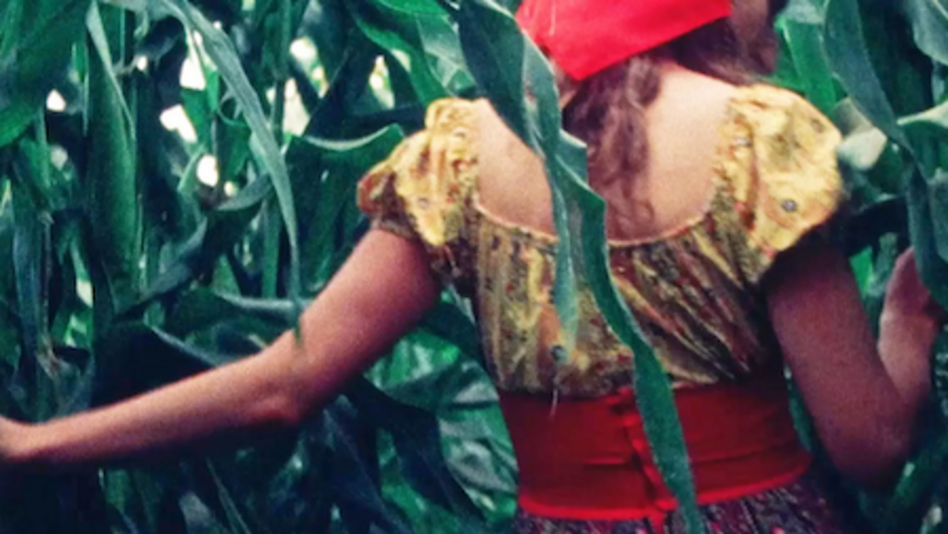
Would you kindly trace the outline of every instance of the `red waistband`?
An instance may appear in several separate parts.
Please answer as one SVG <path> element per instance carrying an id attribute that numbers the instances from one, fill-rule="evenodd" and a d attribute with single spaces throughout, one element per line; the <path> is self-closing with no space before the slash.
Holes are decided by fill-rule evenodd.
<path id="1" fill-rule="evenodd" d="M 579 519 L 624 519 L 659 518 L 677 506 L 654 464 L 631 390 L 623 390 L 616 394 L 594 399 L 560 401 L 552 412 L 549 398 L 501 392 L 500 401 L 517 456 L 520 488 L 519 505 L 526 511 L 540 516 Z M 693 470 L 699 503 L 705 504 L 738 498 L 792 483 L 810 467 L 810 455 L 802 448 L 792 422 L 785 385 L 780 374 L 774 373 L 745 382 L 677 390 L 675 397 Z"/>

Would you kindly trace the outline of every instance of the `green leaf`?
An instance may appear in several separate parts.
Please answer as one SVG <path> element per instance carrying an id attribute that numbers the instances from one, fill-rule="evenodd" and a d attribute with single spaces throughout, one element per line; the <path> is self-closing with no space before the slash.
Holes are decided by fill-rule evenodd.
<path id="1" fill-rule="evenodd" d="M 148 0 L 99 0 L 100 2 L 136 12 L 142 12 L 148 9 Z"/>
<path id="2" fill-rule="evenodd" d="M 48 94 L 55 84 L 63 78 L 73 45 L 84 35 L 84 25 L 91 0 L 63 0 L 54 8 L 44 3 L 37 20 L 6 20 L 3 25 L 18 24 L 28 32 L 0 57 L 0 147 L 6 146 L 22 134 L 44 105 Z M 17 35 L 19 30 L 4 27 L 3 33 Z M 13 5 L 24 3 L 28 0 L 15 0 Z"/>
<path id="3" fill-rule="evenodd" d="M 362 414 L 375 425 L 390 433 L 400 458 L 403 474 L 417 491 L 426 497 L 457 513 L 465 525 L 462 532 L 483 532 L 480 523 L 480 512 L 447 469 L 440 446 L 438 423 L 432 415 L 413 407 L 395 402 L 366 381 L 358 380 L 344 394 Z"/>
<path id="4" fill-rule="evenodd" d="M 280 266 L 280 255 L 282 231 L 282 226 L 277 205 L 269 200 L 264 202 L 260 217 L 260 224 L 262 235 L 262 249 L 257 260 L 262 265 L 262 297 L 271 299 L 276 297 Z"/>
<path id="5" fill-rule="evenodd" d="M 905 0 L 901 4 L 912 27 L 914 39 L 918 47 L 929 56 L 943 65 L 948 65 L 948 3 L 944 0 Z"/>
<path id="6" fill-rule="evenodd" d="M 48 372 L 52 370 L 53 356 L 47 316 L 48 282 L 46 275 L 46 264 L 49 260 L 47 252 L 49 245 L 49 214 L 37 206 L 37 202 L 25 187 L 15 186 L 13 190 L 14 226 L 12 266 L 16 278 L 16 307 L 20 330 L 21 356 L 17 379 L 19 387 L 25 387 L 31 396 L 30 417 L 43 420 L 53 415 L 56 409 L 56 400 L 51 391 Z M 20 183 L 30 182 L 29 173 L 42 169 L 44 162 L 31 161 L 34 165 L 21 165 Z"/>
<path id="7" fill-rule="evenodd" d="M 263 180 L 256 180 L 219 206 L 200 223 L 197 230 L 190 236 L 167 267 L 143 292 L 136 302 L 121 311 L 120 315 L 126 319 L 139 314 L 156 300 L 180 289 L 200 275 L 213 269 L 218 258 L 241 238 L 264 201 L 271 193 L 271 182 Z"/>
<path id="8" fill-rule="evenodd" d="M 538 135 L 539 149 L 543 155 L 552 194 L 554 223 L 558 236 L 554 296 L 561 325 L 567 340 L 566 351 L 572 351 L 579 326 L 579 299 L 578 292 L 597 282 L 588 277 L 586 252 L 598 249 L 605 255 L 605 230 L 602 226 L 598 235 L 593 231 L 588 234 L 596 237 L 586 243 L 580 235 L 584 228 L 586 210 L 592 205 L 583 205 L 583 193 L 593 193 L 585 187 L 586 171 L 586 147 L 561 131 L 561 114 L 552 71 L 536 47 L 531 45 L 527 47 L 525 69 L 528 84 L 538 102 L 535 109 L 528 109 L 528 115 Z M 595 194 L 591 202 L 602 201 Z M 607 278 L 606 283 L 611 285 L 611 279 Z"/>
<path id="9" fill-rule="evenodd" d="M 139 321 L 130 321 L 116 324 L 98 340 L 95 349 L 97 361 L 96 385 L 92 401 L 97 405 L 112 403 L 203 371 L 229 363 L 241 357 L 200 348 L 158 328 L 150 327 Z"/>
<path id="10" fill-rule="evenodd" d="M 551 186 L 555 227 L 560 240 L 557 248 L 554 298 L 561 326 L 567 337 L 567 351 L 571 350 L 578 324 L 578 303 L 576 292 L 578 282 L 574 268 L 574 250 L 567 206 L 560 184 L 561 172 L 555 161 L 559 141 L 560 121 L 558 102 L 554 92 L 552 99 L 558 103 L 551 107 L 552 74 L 533 46 L 529 48 L 516 23 L 506 11 L 488 0 L 462 3 L 457 14 L 462 46 L 472 73 L 482 92 L 488 96 L 497 111 L 511 129 L 545 161 Z M 538 92 L 538 100 L 542 98 L 546 105 L 539 105 L 542 111 L 529 114 L 525 102 L 525 74 L 534 77 L 531 89 Z"/>
<path id="11" fill-rule="evenodd" d="M 383 15 L 374 9 L 371 2 L 347 3 L 352 17 L 361 32 L 402 66 L 407 74 L 418 97 L 422 102 L 427 103 L 450 95 L 445 88 L 435 77 L 431 71 L 421 46 L 421 40 L 413 19 L 398 12 L 389 13 L 387 17 L 381 18 L 387 23 L 384 27 L 374 22 Z"/>
<path id="12" fill-rule="evenodd" d="M 293 138 L 287 147 L 286 158 L 296 194 L 297 206 L 313 213 L 302 227 L 301 258 L 306 273 L 305 288 L 312 290 L 322 285 L 335 270 L 341 260 L 337 237 L 339 233 L 352 230 L 345 227 L 344 214 L 355 209 L 355 188 L 357 180 L 369 169 L 387 156 L 405 136 L 399 126 L 390 126 L 362 138 L 349 140 L 334 140 L 311 137 Z"/>
<path id="13" fill-rule="evenodd" d="M 920 113 L 904 117 L 899 120 L 900 126 L 910 133 L 923 133 L 937 139 L 944 139 L 946 134 L 948 134 L 948 100 L 946 102 Z"/>
<path id="14" fill-rule="evenodd" d="M 91 40 L 102 64 L 108 66 L 105 74 L 113 95 L 120 102 L 123 113 L 128 124 L 134 124 L 131 112 L 125 99 L 120 85 L 112 67 L 113 61 L 104 25 L 96 2 L 92 2 L 86 20 L 86 26 Z M 134 140 L 134 130 L 132 136 Z"/>
<path id="15" fill-rule="evenodd" d="M 524 89 L 523 71 L 526 46 L 525 40 L 516 23 L 507 12 L 489 0 L 472 0 L 462 2 L 455 16 L 459 26 L 459 36 L 467 63 L 482 93 L 489 97 L 494 107 L 512 130 L 529 146 L 536 149 L 537 143 L 529 126 L 523 97 Z"/>
<path id="16" fill-rule="evenodd" d="M 228 487 L 224 484 L 211 463 L 207 462 L 207 467 L 214 482 L 214 485 L 224 510 L 228 525 L 230 526 L 229 532 L 236 534 L 251 534 L 251 530 L 248 526 L 238 505 L 231 495 Z"/>
<path id="17" fill-rule="evenodd" d="M 944 239 L 944 233 L 936 228 L 936 216 L 943 216 L 944 212 L 932 211 L 937 206 L 932 203 L 933 198 L 930 184 L 919 172 L 915 172 L 910 178 L 906 193 L 909 209 L 909 229 L 920 274 L 923 280 L 935 299 L 944 307 L 948 307 L 948 264 L 940 253 L 947 246 L 938 239 Z M 935 183 L 936 187 L 942 188 L 943 174 L 939 171 L 942 180 Z M 939 218 L 938 227 L 943 227 Z"/>
<path id="18" fill-rule="evenodd" d="M 515 506 L 516 484 L 516 465 L 506 426 L 498 406 L 496 390 L 479 361 L 476 327 L 455 306 L 444 304 L 429 314 L 425 321 L 426 328 L 415 331 L 396 344 L 391 355 L 377 363 L 366 375 L 384 392 L 399 401 L 432 413 L 438 418 L 446 464 L 451 473 L 462 485 L 465 491 L 486 515 L 489 531 L 506 530 Z M 439 509 L 432 503 L 417 495 L 398 473 L 398 465 L 388 468 L 383 454 L 383 476 L 391 470 L 391 495 L 412 517 L 416 530 L 436 532 L 441 530 L 464 531 L 459 527 L 449 528 L 457 519 L 432 513 Z M 473 352 L 460 351 L 452 345 L 457 343 L 459 330 L 474 343 Z M 390 464 L 397 464 L 398 458 L 392 449 Z"/>
<path id="19" fill-rule="evenodd" d="M 665 482 L 678 501 L 688 532 L 696 534 L 705 532 L 698 508 L 697 498 L 687 450 L 669 379 L 621 295 L 612 281 L 604 236 L 605 203 L 581 182 L 575 180 L 568 182 L 572 198 L 581 203 L 583 221 L 581 239 L 586 245 L 584 259 L 592 290 L 601 311 L 618 338 L 632 350 L 634 360 L 633 387 L 638 408 L 642 415 L 643 424 L 655 462 Z M 593 245 L 597 240 L 600 244 L 597 250 Z"/>
<path id="20" fill-rule="evenodd" d="M 222 322 L 238 319 L 245 323 L 251 318 L 270 325 L 270 330 L 279 332 L 291 327 L 297 318 L 297 309 L 292 301 L 279 299 L 258 299 L 217 293 L 204 289 L 197 289 L 183 295 L 175 307 L 174 313 L 165 323 L 166 330 L 173 335 L 183 336 Z M 261 332 L 257 329 L 256 335 Z"/>
<path id="21" fill-rule="evenodd" d="M 467 69 L 459 39 L 455 29 L 448 19 L 444 17 L 416 17 L 416 23 L 424 52 L 433 74 L 447 91 L 454 95 L 468 95 L 475 87 L 475 83 Z"/>
<path id="22" fill-rule="evenodd" d="M 331 446 L 333 451 L 332 460 L 335 466 L 330 483 L 338 489 L 336 503 L 347 527 L 347 531 L 361 531 L 374 532 L 368 527 L 375 525 L 384 531 L 399 534 L 408 534 L 410 530 L 405 521 L 391 512 L 382 500 L 378 486 L 377 473 L 377 457 L 368 458 L 368 452 L 363 442 L 366 431 L 362 409 L 354 412 L 351 405 L 343 400 L 338 400 L 326 412 L 324 419 L 331 441 Z M 369 427 L 370 431 L 374 432 L 374 428 Z"/>
<path id="23" fill-rule="evenodd" d="M 885 511 L 883 528 L 883 532 L 895 534 L 902 532 L 918 532 L 930 504 L 929 499 L 931 493 L 941 481 L 937 473 L 942 473 L 948 464 L 948 432 L 943 428 L 939 428 L 936 435 L 928 435 L 920 456 L 913 463 L 908 475 L 899 482 Z"/>
<path id="24" fill-rule="evenodd" d="M 181 88 L 181 99 L 183 108 L 195 131 L 199 143 L 208 147 L 212 145 L 212 125 L 214 121 L 214 113 L 210 106 L 208 99 L 204 91 L 186 88 Z"/>
<path id="25" fill-rule="evenodd" d="M 14 371 L 20 358 L 20 332 L 18 328 L 18 318 L 16 314 L 16 284 L 17 278 L 15 269 L 5 269 L 0 272 L 0 327 L 0 363 L 0 377 L 7 370 Z M 12 209 L 8 207 L 0 211 L 0 253 L 3 257 L 14 258 L 14 236 L 16 227 Z M 2 399 L 0 403 L 0 413 L 11 414 L 3 403 L 6 399 Z"/>
<path id="26" fill-rule="evenodd" d="M 939 169 L 929 183 L 929 200 L 932 216 L 932 228 L 935 248 L 942 261 L 948 262 L 948 215 L 948 180 L 948 170 Z M 948 285 L 948 280 L 938 280 L 941 284 Z"/>
<path id="27" fill-rule="evenodd" d="M 874 69 L 863 33 L 860 14 L 855 0 L 827 0 L 823 39 L 829 65 L 858 108 L 888 137 L 903 146 L 910 149 L 909 141 L 902 130 L 898 125 L 896 116 Z"/>
<path id="28" fill-rule="evenodd" d="M 95 302 L 96 328 L 103 329 L 107 327 L 116 309 L 128 304 L 137 295 L 139 278 L 139 264 L 142 241 L 142 212 L 137 171 L 137 144 L 134 138 L 134 126 L 129 120 L 128 108 L 123 95 L 115 79 L 107 50 L 89 54 L 89 102 L 87 112 L 88 162 L 84 179 L 85 193 L 88 206 L 93 244 L 97 253 L 96 269 L 101 269 L 103 278 L 95 280 L 96 297 Z"/>
<path id="29" fill-rule="evenodd" d="M 349 134 L 347 120 L 356 110 L 356 102 L 361 98 L 370 82 L 370 78 L 375 68 L 378 52 L 376 47 L 359 33 L 360 39 L 353 39 L 354 43 L 349 47 L 342 59 L 339 67 L 332 76 L 329 88 L 305 130 L 305 135 L 319 137 L 352 136 L 359 134 Z"/>
<path id="30" fill-rule="evenodd" d="M 449 341 L 469 357 L 478 359 L 481 355 L 479 333 L 472 319 L 459 310 L 455 305 L 441 304 L 424 317 L 424 325 L 441 337 Z"/>
<path id="31" fill-rule="evenodd" d="M 926 154 L 925 147 L 919 152 L 899 124 L 873 67 L 862 31 L 858 7 L 854 0 L 828 0 L 824 38 L 831 66 L 844 87 L 867 118 L 888 137 L 915 157 Z M 942 283 L 948 276 L 948 265 L 939 257 L 937 237 L 933 226 L 935 214 L 929 202 L 929 185 L 924 174 L 928 170 L 925 162 L 918 160 L 918 171 L 911 175 L 906 190 L 909 209 L 909 226 L 921 275 L 935 298 L 943 305 L 948 305 L 948 284 Z"/>
<path id="32" fill-rule="evenodd" d="M 157 0 L 149 5 L 149 9 L 160 13 L 165 12 L 171 14 L 192 31 L 196 31 L 201 35 L 204 48 L 231 92 L 239 109 L 252 132 L 251 143 L 254 158 L 266 173 L 278 200 L 290 249 L 289 279 L 287 283 L 288 293 L 295 301 L 299 296 L 300 267 L 297 220 L 293 202 L 293 195 L 281 150 L 271 131 L 261 103 L 241 64 L 240 59 L 232 43 L 225 33 L 208 21 L 201 12 L 185 0 Z"/>
<path id="33" fill-rule="evenodd" d="M 444 15 L 444 11 L 438 3 L 434 0 L 373 0 L 377 3 L 393 11 L 396 11 L 411 15 Z"/>
<path id="34" fill-rule="evenodd" d="M 402 129 L 396 125 L 391 125 L 359 139 L 326 139 L 315 137 L 305 137 L 294 139 L 288 149 L 288 159 L 292 156 L 301 173 L 307 168 L 312 172 L 314 167 L 308 167 L 311 160 L 308 158 L 318 157 L 322 164 L 338 173 L 337 179 L 344 181 L 356 180 L 393 150 L 404 137 Z"/>
<path id="35" fill-rule="evenodd" d="M 328 77 L 334 77 L 344 60 L 344 56 L 350 52 L 346 50 L 348 29 L 351 28 L 352 22 L 343 0 L 324 0 L 320 2 L 309 2 L 302 26 L 302 30 L 312 41 L 319 51 L 319 59 Z"/>
<path id="36" fill-rule="evenodd" d="M 833 110 L 840 98 L 837 86 L 824 56 L 820 34 L 824 21 L 820 20 L 803 22 L 787 18 L 783 26 L 783 35 L 787 43 L 791 58 L 798 72 L 806 72 L 807 76 L 801 77 L 804 85 L 803 91 L 807 99 L 819 108 L 824 114 L 828 114 Z"/>

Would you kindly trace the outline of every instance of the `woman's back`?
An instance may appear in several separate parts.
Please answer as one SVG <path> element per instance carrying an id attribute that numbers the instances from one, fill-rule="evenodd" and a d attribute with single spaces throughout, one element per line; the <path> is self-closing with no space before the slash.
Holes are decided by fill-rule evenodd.
<path id="1" fill-rule="evenodd" d="M 715 153 L 719 145 L 719 135 L 729 102 L 738 88 L 713 78 L 686 70 L 668 61 L 663 66 L 661 92 L 646 112 L 650 166 L 634 177 L 634 198 L 626 198 L 620 186 L 598 191 L 617 209 L 634 217 L 634 223 L 609 229 L 609 238 L 619 241 L 641 240 L 665 234 L 707 211 L 712 192 Z M 486 101 L 480 101 L 478 111 L 481 134 L 478 151 L 481 155 L 478 188 L 482 207 L 504 220 L 550 234 L 554 233 L 551 202 L 545 173 L 541 161 L 506 126 Z"/>
<path id="2" fill-rule="evenodd" d="M 840 137 L 830 123 L 798 95 L 765 85 L 735 87 L 671 66 L 661 94 L 646 112 L 651 164 L 633 178 L 631 199 L 620 182 L 600 192 L 615 211 L 645 214 L 608 229 L 610 266 L 619 290 L 679 393 L 676 397 L 700 497 L 709 501 L 728 501 L 726 529 L 756 522 L 748 507 L 765 506 L 788 516 L 773 524 L 792 532 L 811 532 L 794 522 L 798 516 L 820 517 L 822 532 L 835 532 L 830 515 L 804 475 L 811 465 L 795 434 L 783 385 L 781 348 L 771 325 L 762 280 L 777 256 L 830 219 L 843 197 L 833 151 Z M 553 296 L 556 268 L 556 238 L 551 219 L 550 193 L 542 164 L 504 125 L 488 104 L 446 99 L 431 106 L 425 128 L 367 175 L 360 187 L 359 203 L 377 226 L 423 243 L 435 272 L 473 300 L 486 365 L 498 388 L 519 463 L 524 532 L 541 527 L 546 517 L 597 519 L 645 517 L 654 525 L 669 521 L 675 505 L 654 466 L 639 416 L 629 394 L 635 372 L 633 353 L 612 333 L 588 290 L 579 290 L 579 328 L 572 344 L 561 327 Z"/>
<path id="3" fill-rule="evenodd" d="M 760 282 L 778 252 L 787 249 L 834 214 L 842 193 L 833 150 L 839 136 L 826 120 L 795 94 L 767 86 L 734 87 L 670 65 L 659 97 L 647 111 L 651 165 L 633 179 L 633 198 L 624 198 L 621 183 L 603 192 L 612 210 L 639 215 L 609 229 L 610 259 L 619 289 L 677 387 L 739 380 L 780 361 L 780 350 L 769 326 Z M 435 258 L 436 269 L 459 284 L 474 301 L 487 365 L 502 390 L 586 397 L 609 394 L 630 383 L 633 356 L 606 324 L 589 293 L 580 292 L 580 330 L 570 351 L 553 303 L 555 252 L 549 188 L 540 161 L 510 132 L 486 103 L 446 101 L 434 105 L 426 130 L 371 173 L 362 186 L 361 206 L 383 226 L 423 241 Z"/>

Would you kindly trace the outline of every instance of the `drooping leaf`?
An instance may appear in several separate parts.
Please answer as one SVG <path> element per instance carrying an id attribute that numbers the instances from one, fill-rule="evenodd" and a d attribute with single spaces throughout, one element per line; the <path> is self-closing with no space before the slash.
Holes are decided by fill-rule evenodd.
<path id="1" fill-rule="evenodd" d="M 126 305 L 138 290 L 142 232 L 142 212 L 137 171 L 137 145 L 134 135 L 134 124 L 129 121 L 128 107 L 108 60 L 110 56 L 106 49 L 98 51 L 97 46 L 106 46 L 104 32 L 97 44 L 95 36 L 90 37 L 88 84 L 90 88 L 89 106 L 87 112 L 88 163 L 84 178 L 84 192 L 90 213 L 91 237 L 98 261 L 92 266 L 97 292 L 95 303 L 96 326 L 101 329 L 107 328 L 116 309 Z M 102 22 L 92 14 L 92 21 Z"/>
<path id="2" fill-rule="evenodd" d="M 855 0 L 828 0 L 826 9 L 825 44 L 831 66 L 844 87 L 867 118 L 889 138 L 917 158 L 926 152 L 925 147 L 917 147 L 913 144 L 900 126 L 870 59 L 860 23 L 860 16 Z M 923 173 L 927 171 L 925 162 L 916 159 L 918 170 L 911 175 L 906 189 L 909 211 L 909 225 L 921 275 L 935 297 L 944 305 L 948 305 L 948 287 L 941 282 L 948 274 L 948 265 L 937 254 L 938 245 L 933 226 L 933 211 L 928 199 L 930 194 L 928 181 Z"/>
<path id="3" fill-rule="evenodd" d="M 943 0 L 907 0 L 901 3 L 911 25 L 917 46 L 936 61 L 944 65 L 948 65 L 948 4 Z"/>
<path id="4" fill-rule="evenodd" d="M 104 24 L 97 3 L 93 2 L 90 7 L 86 20 L 86 25 L 94 50 L 98 54 L 100 63 L 108 67 L 102 71 L 109 85 L 111 93 L 121 106 L 122 111 L 128 124 L 134 124 L 131 112 L 125 99 L 117 77 L 112 67 L 114 64 Z"/>
<path id="5" fill-rule="evenodd" d="M 896 116 L 887 98 L 868 54 L 857 3 L 853 0 L 827 0 L 823 39 L 828 61 L 834 73 L 859 109 L 889 138 L 907 148 L 910 144 L 904 133 L 898 125 Z"/>
<path id="6" fill-rule="evenodd" d="M 332 482 L 341 489 L 337 503 L 349 531 L 360 532 L 373 532 L 372 527 L 397 534 L 407 534 L 411 531 L 401 518 L 393 514 L 385 504 L 377 489 L 377 475 L 368 469 L 377 459 L 367 460 L 368 451 L 362 447 L 360 432 L 367 430 L 358 424 L 364 416 L 361 410 L 353 411 L 351 405 L 343 401 L 338 401 L 327 413 L 325 420 L 332 442 L 334 467 L 332 473 Z"/>
<path id="7" fill-rule="evenodd" d="M 634 379 L 636 395 L 655 460 L 667 484 L 681 504 L 689 532 L 698 533 L 703 530 L 687 453 L 669 381 L 612 280 L 609 264 L 604 221 L 605 202 L 586 185 L 585 147 L 562 132 L 558 98 L 552 71 L 536 47 L 526 42 L 509 12 L 488 0 L 463 2 L 457 13 L 462 44 L 476 81 L 514 132 L 529 146 L 533 148 L 545 163 L 553 198 L 554 218 L 558 238 L 554 295 L 562 329 L 571 340 L 578 328 L 578 291 L 590 291 L 603 314 L 621 341 L 633 351 L 636 367 Z"/>
<path id="8" fill-rule="evenodd" d="M 373 42 L 397 61 L 406 72 L 419 99 L 426 103 L 447 96 L 444 86 L 434 77 L 421 46 L 421 39 L 411 17 L 403 16 L 398 10 L 390 13 L 386 21 L 390 26 L 386 29 L 374 23 L 374 18 L 380 17 L 379 8 L 372 5 L 371 1 L 370 2 L 349 3 L 351 16 L 360 30 Z M 396 26 L 401 32 L 390 28 L 396 20 L 400 23 Z M 403 17 L 399 21 L 397 17 Z"/>
<path id="9" fill-rule="evenodd" d="M 445 466 L 438 439 L 433 439 L 438 433 L 437 419 L 418 409 L 391 400 L 366 381 L 357 381 L 346 391 L 346 396 L 360 412 L 371 421 L 391 434 L 402 465 L 402 473 L 416 490 L 427 498 L 431 499 L 457 514 L 464 525 L 463 532 L 480 532 L 480 513 Z"/>

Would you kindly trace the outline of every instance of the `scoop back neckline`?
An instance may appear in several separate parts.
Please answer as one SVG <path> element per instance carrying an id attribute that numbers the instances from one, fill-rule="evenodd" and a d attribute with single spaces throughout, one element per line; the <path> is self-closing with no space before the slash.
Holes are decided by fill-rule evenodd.
<path id="1" fill-rule="evenodd" d="M 725 104 L 725 117 L 718 126 L 718 143 L 714 151 L 714 156 L 711 167 L 711 192 L 702 209 L 676 225 L 652 235 L 631 239 L 606 239 L 606 243 L 610 251 L 622 250 L 644 246 L 675 239 L 690 233 L 707 221 L 712 214 L 715 205 L 723 191 L 725 179 L 722 159 L 731 142 L 726 133 L 737 117 L 735 107 L 744 100 L 747 93 L 766 85 L 758 83 L 737 87 Z M 548 231 L 513 222 L 487 209 L 480 201 L 479 189 L 475 180 L 472 193 L 472 202 L 473 208 L 479 217 L 494 226 L 505 230 L 519 233 L 540 244 L 549 247 L 555 247 L 559 241 L 559 236 Z"/>

